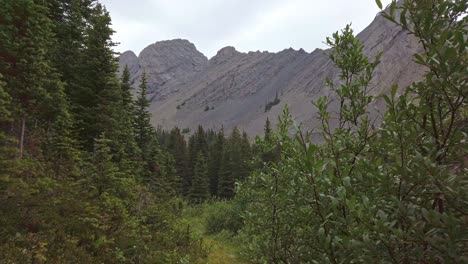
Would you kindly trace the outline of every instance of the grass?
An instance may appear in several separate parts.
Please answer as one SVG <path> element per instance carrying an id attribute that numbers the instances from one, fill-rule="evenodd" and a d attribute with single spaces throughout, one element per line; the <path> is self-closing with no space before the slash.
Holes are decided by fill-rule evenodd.
<path id="1" fill-rule="evenodd" d="M 208 264 L 241 264 L 243 263 L 238 256 L 238 248 L 231 235 L 226 232 L 221 232 L 214 235 L 208 235 L 206 232 L 205 222 L 206 216 L 206 209 L 209 204 L 204 204 L 191 207 L 187 207 L 184 211 L 181 220 L 184 225 L 190 224 L 193 234 L 198 237 L 202 237 L 204 242 L 208 246 L 209 250 L 207 261 Z"/>

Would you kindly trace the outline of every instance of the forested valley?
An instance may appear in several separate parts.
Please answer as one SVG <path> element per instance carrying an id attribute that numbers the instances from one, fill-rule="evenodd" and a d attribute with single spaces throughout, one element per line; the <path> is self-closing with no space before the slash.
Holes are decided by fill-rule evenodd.
<path id="1" fill-rule="evenodd" d="M 468 64 L 466 0 L 394 1 L 385 9 L 379 0 L 375 1 L 385 17 L 418 39 L 422 47 L 413 60 L 426 69 L 424 76 L 408 87 L 388 86 L 388 93 L 371 97 L 369 87 L 380 56 L 369 58 L 363 55 L 363 47 L 349 25 L 325 40 L 331 51 L 328 55 L 339 71 L 340 82 L 328 81 L 322 85 L 331 94 L 311 103 L 310 107 L 316 109 L 320 126 L 309 132 L 296 122 L 286 106 L 276 128 L 266 118 L 263 135 L 248 135 L 240 127 L 227 131 L 221 125 L 215 130 L 200 126 L 194 131 L 184 128 L 165 129 L 151 126 L 146 76 L 142 75 L 138 89 L 132 88 L 128 68 L 119 76 L 111 18 L 105 7 L 96 0 L 0 0 L 0 263 L 468 263 L 468 238 L 467 101 Z M 384 109 L 377 114 L 373 111 L 376 101 L 385 104 Z M 330 104 L 339 104 L 338 111 L 330 111 Z"/>

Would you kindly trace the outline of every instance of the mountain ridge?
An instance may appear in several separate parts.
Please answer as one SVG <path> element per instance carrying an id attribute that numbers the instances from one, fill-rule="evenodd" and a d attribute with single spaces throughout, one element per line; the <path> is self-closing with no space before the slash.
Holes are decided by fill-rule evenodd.
<path id="1" fill-rule="evenodd" d="M 228 130 L 235 126 L 252 134 L 261 134 L 266 117 L 270 118 L 274 124 L 284 105 L 288 104 L 294 117 L 310 129 L 316 126 L 315 112 L 310 102 L 321 96 L 330 94 L 330 90 L 325 88 L 324 82 L 327 77 L 338 83 L 337 70 L 327 55 L 331 50 L 316 49 L 309 53 L 302 49 L 296 50 L 288 48 L 276 53 L 264 51 L 240 52 L 230 45 L 219 50 L 216 55 L 209 59 L 196 49 L 195 45 L 187 40 L 177 39 L 153 43 L 139 54 L 137 66 L 131 52 L 120 57 L 120 70 L 126 63 L 131 62 L 134 69 L 139 68 L 132 76 L 135 88 L 143 69 L 146 69 L 149 78 L 152 120 L 153 125 L 169 129 L 174 126 L 193 129 L 199 124 L 209 128 L 218 129 L 223 127 Z M 420 49 L 416 40 L 396 26 L 378 14 L 369 26 L 356 36 L 364 45 L 364 53 L 371 58 L 375 57 L 380 51 L 384 51 L 380 64 L 376 69 L 371 87 L 373 95 L 379 95 L 386 92 L 391 85 L 396 84 L 402 87 L 408 86 L 422 74 L 422 69 L 413 62 L 412 55 Z M 269 111 L 265 111 L 265 105 L 274 99 L 277 94 L 281 102 Z M 378 102 L 373 106 L 377 109 L 382 109 L 382 103 Z"/>

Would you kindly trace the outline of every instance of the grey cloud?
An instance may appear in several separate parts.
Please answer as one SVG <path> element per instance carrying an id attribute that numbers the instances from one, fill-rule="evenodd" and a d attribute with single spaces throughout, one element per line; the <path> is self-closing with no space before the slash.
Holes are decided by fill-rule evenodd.
<path id="1" fill-rule="evenodd" d="M 199 50 L 209 57 L 213 56 L 220 48 L 230 45 L 242 51 L 259 50 L 276 51 L 291 47 L 298 49 L 303 48 L 310 51 L 318 47 L 323 47 L 322 43 L 327 35 L 343 27 L 346 23 L 353 22 L 353 26 L 358 32 L 371 22 L 378 10 L 373 0 L 329 0 L 325 1 L 309 0 L 173 0 L 141 0 L 137 1 L 119 0 L 101 0 L 109 10 L 113 20 L 113 27 L 117 32 L 114 39 L 121 44 L 117 47 L 118 51 L 132 50 L 137 53 L 147 45 L 156 41 L 177 38 L 186 38 L 195 44 Z M 390 0 L 382 1 L 388 3 Z"/>

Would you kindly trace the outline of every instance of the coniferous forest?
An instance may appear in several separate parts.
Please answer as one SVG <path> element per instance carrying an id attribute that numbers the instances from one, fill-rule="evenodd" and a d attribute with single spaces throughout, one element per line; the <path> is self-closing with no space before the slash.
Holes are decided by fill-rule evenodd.
<path id="1" fill-rule="evenodd" d="M 408 87 L 388 86 L 382 96 L 372 96 L 369 89 L 380 56 L 369 58 L 363 55 L 364 48 L 349 25 L 325 40 L 331 51 L 328 55 L 339 73 L 339 81 L 328 80 L 322 87 L 331 92 L 310 105 L 317 113 L 318 127 L 309 132 L 296 122 L 286 106 L 275 128 L 266 118 L 263 135 L 248 135 L 237 127 L 228 131 L 221 126 L 215 130 L 199 126 L 194 132 L 179 128 L 165 129 L 152 126 L 146 74 L 142 75 L 139 86 L 134 92 L 127 67 L 119 77 L 110 16 L 105 7 L 95 0 L 0 0 L 0 263 L 468 263 L 468 213 L 467 127 L 468 25 L 467 0 L 393 1 L 383 13 L 384 17 L 415 37 L 421 45 L 420 53 L 414 54 L 414 61 L 426 69 L 424 76 Z M 377 115 L 371 111 L 375 102 L 385 104 L 384 110 Z M 339 104 L 338 112 L 330 109 L 331 104 Z"/>

